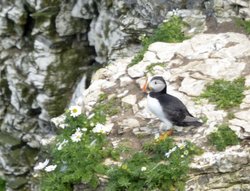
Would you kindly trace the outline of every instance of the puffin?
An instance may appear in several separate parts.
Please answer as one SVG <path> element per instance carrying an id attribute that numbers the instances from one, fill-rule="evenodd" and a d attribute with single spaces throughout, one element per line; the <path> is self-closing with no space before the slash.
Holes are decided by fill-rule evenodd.
<path id="1" fill-rule="evenodd" d="M 168 130 L 172 128 L 174 126 L 172 125 L 184 127 L 191 126 L 198 127 L 202 125 L 203 123 L 201 122 L 191 114 L 190 113 L 187 108 L 182 102 L 182 101 L 175 97 L 167 93 L 167 85 L 163 77 L 161 76 L 155 76 L 148 80 L 146 81 L 143 87 L 143 91 L 145 92 L 150 91 L 147 96 L 147 101 L 148 109 L 163 122 L 166 126 Z"/>

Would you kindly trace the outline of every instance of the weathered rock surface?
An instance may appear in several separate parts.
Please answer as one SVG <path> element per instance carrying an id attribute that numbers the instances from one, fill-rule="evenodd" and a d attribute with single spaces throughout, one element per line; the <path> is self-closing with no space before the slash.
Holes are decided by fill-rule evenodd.
<path id="1" fill-rule="evenodd" d="M 166 67 L 154 66 L 155 73 L 163 74 L 170 83 L 170 91 L 176 94 L 192 107 L 194 114 L 204 113 L 209 117 L 210 129 L 204 132 L 210 132 L 216 121 L 222 121 L 226 114 L 222 111 L 214 111 L 214 106 L 205 106 L 201 108 L 190 101 L 189 96 L 197 96 L 208 82 L 217 77 L 234 78 L 244 73 L 246 65 L 249 48 L 245 48 L 248 39 L 236 34 L 235 38 L 244 39 L 236 45 L 237 41 L 232 35 L 215 37 L 210 44 L 210 35 L 204 43 L 201 35 L 197 40 L 202 42 L 198 47 L 196 42 L 187 41 L 182 44 L 183 48 L 176 45 L 171 46 L 159 43 L 152 45 L 144 57 L 143 63 L 128 69 L 127 74 L 127 66 L 132 59 L 131 55 L 139 51 L 140 47 L 137 43 L 140 35 L 151 33 L 152 29 L 174 14 L 180 15 L 187 24 L 185 31 L 189 36 L 195 34 L 206 31 L 210 27 L 217 31 L 218 23 L 231 20 L 231 16 L 238 16 L 247 20 L 250 18 L 249 7 L 249 1 L 244 0 L 184 1 L 176 1 L 158 0 L 145 2 L 141 0 L 116 0 L 112 1 L 86 0 L 68 1 L 25 0 L 15 1 L 2 0 L 0 4 L 0 125 L 0 137 L 4 137 L 0 143 L 0 163 L 1 173 L 8 175 L 8 186 L 15 190 L 19 190 L 28 181 L 24 178 L 29 172 L 26 167 L 31 166 L 40 146 L 39 143 L 51 133 L 50 118 L 61 114 L 69 101 L 75 87 L 76 91 L 73 96 L 71 103 L 81 105 L 84 101 L 86 111 L 90 111 L 101 92 L 118 86 L 122 88 L 117 93 L 130 107 L 130 117 L 139 122 L 140 127 L 135 127 L 134 133 L 143 134 L 157 133 L 140 122 L 146 118 L 154 120 L 151 114 L 146 111 L 144 98 L 132 90 L 144 81 L 146 66 L 158 61 L 169 62 Z M 88 90 L 84 91 L 89 72 L 86 67 L 92 63 L 94 59 L 100 63 L 106 63 L 111 60 L 116 62 L 94 75 L 92 85 Z M 241 116 L 230 121 L 231 126 L 242 139 L 249 137 L 248 121 L 244 121 Z M 249 91 L 246 91 L 244 101 L 241 106 L 242 110 L 249 110 Z M 217 61 L 220 67 L 213 69 L 209 66 Z M 26 160 L 24 152 L 31 156 L 32 160 Z M 191 60 L 185 67 L 184 57 Z M 203 68 L 208 68 L 207 72 L 200 73 Z M 123 88 L 131 87 L 134 83 L 132 88 L 125 92 Z M 21 156 L 22 160 L 14 160 L 16 156 Z M 156 52 L 149 50 L 154 50 L 154 46 L 158 48 Z M 225 44 L 230 40 L 234 44 Z M 181 80 L 181 84 L 172 83 Z M 191 45 L 197 48 L 193 51 Z M 241 60 L 243 53 L 246 57 Z M 138 78 L 135 85 L 134 78 Z M 230 52 L 229 50 L 227 46 L 231 46 Z M 80 83 L 76 86 L 78 79 Z M 239 70 L 234 70 L 235 66 Z M 16 173 L 20 177 L 15 177 Z M 218 43 L 214 43 L 217 39 Z"/>
<path id="2" fill-rule="evenodd" d="M 76 81 L 82 78 L 82 72 L 81 67 L 86 67 L 92 63 L 94 52 L 90 47 L 86 38 L 86 33 L 88 29 L 88 21 L 81 19 L 72 17 L 71 14 L 74 4 L 73 2 L 69 3 L 57 1 L 26 1 L 4 1 L 0 2 L 0 78 L 0 136 L 2 140 L 0 143 L 0 168 L 7 179 L 7 185 L 10 189 L 19 190 L 27 183 L 31 167 L 35 161 L 40 148 L 43 135 L 52 134 L 49 119 L 62 113 L 67 104 L 71 95 Z M 23 188 L 29 190 L 29 188 Z"/>
<path id="3" fill-rule="evenodd" d="M 249 86 L 249 59 L 244 59 L 250 57 L 250 41 L 248 37 L 242 34 L 236 33 L 222 33 L 218 34 L 203 34 L 197 35 L 192 38 L 181 43 L 155 43 L 150 46 L 142 61 L 131 67 L 126 68 L 130 62 L 132 57 L 124 57 L 110 62 L 108 66 L 97 71 L 92 83 L 83 95 L 83 107 L 88 113 L 98 100 L 98 96 L 90 92 L 112 92 L 112 97 L 116 96 L 124 102 L 131 106 L 122 111 L 115 116 L 110 118 L 109 125 L 113 123 L 116 131 L 112 131 L 112 137 L 116 136 L 115 132 L 119 134 L 119 139 L 112 138 L 114 145 L 124 144 L 124 138 L 130 135 L 130 139 L 136 142 L 136 147 L 151 136 L 152 137 L 157 136 L 162 130 L 162 123 L 151 114 L 146 107 L 146 98 L 140 90 L 146 76 L 157 75 L 161 75 L 166 78 L 168 85 L 168 93 L 179 98 L 185 103 L 192 114 L 197 117 L 206 117 L 207 120 L 205 124 L 197 129 L 177 128 L 176 140 L 182 141 L 183 139 L 192 141 L 204 149 L 205 153 L 195 158 L 191 165 L 190 179 L 187 181 L 186 190 L 193 190 L 197 191 L 208 190 L 250 190 L 249 174 L 250 172 L 250 146 L 246 143 L 250 136 L 249 128 L 250 126 L 249 110 L 250 108 L 248 99 L 249 91 L 247 87 L 244 93 L 246 97 L 243 101 L 240 107 L 236 108 L 234 119 L 228 120 L 230 128 L 234 130 L 238 136 L 242 141 L 242 145 L 232 146 L 221 152 L 216 152 L 213 147 L 207 145 L 207 135 L 216 130 L 217 126 L 227 121 L 227 111 L 216 109 L 215 105 L 211 104 L 204 100 L 198 103 L 191 99 L 200 95 L 206 85 L 216 79 L 222 79 L 232 80 L 241 76 L 246 78 L 246 86 Z M 120 77 L 114 78 L 116 72 L 120 66 L 116 64 L 122 62 L 124 68 L 120 69 L 121 73 Z M 153 67 L 153 71 L 149 73 L 145 67 L 156 63 L 162 63 Z M 125 86 L 123 85 L 124 80 L 129 83 Z M 92 97 L 90 102 L 88 97 Z M 181 132 L 181 136 L 177 135 Z"/>

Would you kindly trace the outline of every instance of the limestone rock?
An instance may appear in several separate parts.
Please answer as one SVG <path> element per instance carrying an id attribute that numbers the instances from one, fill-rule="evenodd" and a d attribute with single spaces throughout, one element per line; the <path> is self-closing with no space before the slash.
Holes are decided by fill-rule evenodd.
<path id="1" fill-rule="evenodd" d="M 231 125 L 230 127 L 234 130 L 235 130 L 239 138 L 240 137 L 242 139 L 250 137 L 250 123 L 249 114 L 249 110 L 245 110 L 243 111 L 242 111 L 235 113 L 235 116 L 236 118 L 229 121 Z"/>
<path id="2" fill-rule="evenodd" d="M 192 162 L 191 167 L 192 171 L 199 173 L 209 173 L 213 172 L 214 173 L 219 173 L 217 172 L 223 173 L 235 171 L 240 170 L 241 166 L 243 165 L 247 165 L 249 160 L 249 152 L 248 150 L 244 150 L 239 146 L 234 146 L 232 147 L 227 149 L 223 152 L 219 153 L 205 152 L 202 156 L 198 157 L 195 158 L 193 164 Z"/>
<path id="3" fill-rule="evenodd" d="M 132 105 L 134 105 L 137 101 L 136 95 L 129 95 L 127 96 L 123 98 L 122 97 L 122 102 Z"/>
<path id="4" fill-rule="evenodd" d="M 206 82 L 203 80 L 198 80 L 188 77 L 187 77 L 182 81 L 181 86 L 179 89 L 179 91 L 186 93 L 187 95 L 194 96 L 199 96 L 202 92 L 207 82 Z"/>
<path id="5" fill-rule="evenodd" d="M 140 124 L 138 120 L 134 118 L 128 118 L 130 119 L 125 119 L 119 124 L 120 128 L 120 129 L 118 130 L 120 134 L 121 133 L 127 132 L 132 129 L 137 128 L 141 125 Z"/>
<path id="6" fill-rule="evenodd" d="M 249 174 L 250 170 L 249 165 L 249 150 L 244 150 L 239 146 L 235 146 L 227 149 L 223 152 L 219 153 L 214 153 L 208 152 L 199 157 L 196 157 L 191 165 L 192 171 L 191 169 L 192 174 L 190 179 L 187 183 L 185 190 L 190 190 L 190 191 L 194 189 L 200 191 L 205 189 L 208 190 L 220 189 L 221 190 L 232 190 L 236 189 L 240 190 L 244 188 L 249 189 L 248 184 L 249 186 Z M 237 182 L 241 182 L 246 180 L 246 188 L 244 184 L 237 184 Z M 245 166 L 243 170 L 240 166 Z M 214 173 L 213 177 L 210 173 Z"/>
<path id="7" fill-rule="evenodd" d="M 73 35 L 79 33 L 86 33 L 87 31 L 87 24 L 85 24 L 85 21 L 78 18 L 75 18 L 71 16 L 72 5 L 66 4 L 61 7 L 60 11 L 57 16 L 55 20 L 56 30 L 59 35 L 60 36 L 64 36 Z"/>

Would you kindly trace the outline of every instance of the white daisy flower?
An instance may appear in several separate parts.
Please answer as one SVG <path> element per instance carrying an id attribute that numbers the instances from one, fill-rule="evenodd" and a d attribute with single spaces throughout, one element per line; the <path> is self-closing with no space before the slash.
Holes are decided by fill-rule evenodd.
<path id="1" fill-rule="evenodd" d="M 95 113 L 93 113 L 89 115 L 87 119 L 90 119 L 94 117 L 95 115 Z"/>
<path id="2" fill-rule="evenodd" d="M 184 149 L 186 147 L 186 143 L 184 142 L 179 144 L 178 143 L 178 147 L 181 149 Z"/>
<path id="3" fill-rule="evenodd" d="M 165 157 L 169 158 L 171 154 L 172 153 L 176 151 L 177 147 L 176 145 L 175 147 L 174 147 L 171 149 L 166 153 L 165 152 Z"/>
<path id="4" fill-rule="evenodd" d="M 160 135 L 159 133 L 156 133 L 154 137 L 155 140 L 159 139 Z"/>
<path id="5" fill-rule="evenodd" d="M 70 116 L 75 117 L 79 116 L 81 113 L 81 107 L 79 106 L 72 106 L 69 108 L 70 112 Z"/>
<path id="6" fill-rule="evenodd" d="M 58 165 L 50 165 L 46 167 L 45 170 L 46 172 L 50 172 L 55 170 L 57 166 Z"/>
<path id="7" fill-rule="evenodd" d="M 63 142 L 60 143 L 56 145 L 58 145 L 58 149 L 57 147 L 58 150 L 62 150 L 63 146 L 68 143 L 68 140 L 64 139 Z"/>
<path id="8" fill-rule="evenodd" d="M 87 130 L 87 128 L 82 128 L 81 131 L 86 132 Z"/>
<path id="9" fill-rule="evenodd" d="M 186 155 L 186 157 L 189 153 L 188 149 L 187 151 L 186 149 L 184 152 L 184 155 Z"/>
<path id="10" fill-rule="evenodd" d="M 145 167 L 141 167 L 141 171 L 146 171 L 148 169 Z"/>
<path id="11" fill-rule="evenodd" d="M 97 124 L 96 125 L 92 130 L 94 133 L 108 133 L 112 130 L 112 126 L 110 125 L 108 125 L 106 126 L 99 123 Z"/>
<path id="12" fill-rule="evenodd" d="M 68 124 L 59 124 L 59 127 L 63 129 L 64 129 L 69 126 L 68 125 Z"/>
<path id="13" fill-rule="evenodd" d="M 55 140 L 56 136 L 51 136 L 48 138 L 44 138 L 40 140 L 41 145 L 45 146 L 50 144 Z"/>
<path id="14" fill-rule="evenodd" d="M 83 133 L 82 133 L 80 128 L 77 128 L 76 132 L 75 133 L 71 135 L 71 139 L 73 142 L 77 142 L 81 141 L 81 136 L 82 138 Z"/>
<path id="15" fill-rule="evenodd" d="M 44 162 L 39 162 L 34 168 L 34 170 L 42 170 L 43 169 L 48 165 L 49 161 L 47 158 Z"/>

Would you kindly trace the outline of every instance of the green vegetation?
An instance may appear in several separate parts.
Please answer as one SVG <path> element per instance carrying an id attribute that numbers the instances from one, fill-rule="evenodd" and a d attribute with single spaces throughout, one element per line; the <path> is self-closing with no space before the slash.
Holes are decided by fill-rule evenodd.
<path id="1" fill-rule="evenodd" d="M 249 34 L 250 34 L 250 21 L 247 21 L 242 19 L 236 18 L 236 24 L 241 27 L 243 27 L 246 33 Z"/>
<path id="2" fill-rule="evenodd" d="M 5 185 L 6 183 L 4 179 L 0 178 L 0 191 L 5 191 L 6 189 Z"/>
<path id="3" fill-rule="evenodd" d="M 151 73 L 153 76 L 154 72 L 155 71 L 153 71 L 155 66 L 159 66 L 164 67 L 165 65 L 165 63 L 154 63 L 152 64 L 147 66 L 146 68 L 147 72 Z"/>
<path id="4" fill-rule="evenodd" d="M 103 162 L 105 158 L 115 158 L 116 155 L 112 148 L 109 144 L 105 135 L 101 133 L 97 133 L 93 132 L 93 128 L 99 123 L 99 119 L 103 119 L 101 113 L 97 113 L 89 120 L 86 115 L 81 115 L 75 118 L 70 116 L 68 111 L 66 121 L 67 126 L 57 138 L 56 142 L 52 146 L 51 156 L 52 158 L 53 164 L 57 166 L 55 170 L 51 172 L 43 172 L 41 183 L 41 187 L 43 191 L 52 191 L 73 190 L 72 185 L 82 183 L 90 186 L 93 190 L 100 184 L 99 180 L 98 175 L 103 174 L 107 171 L 107 166 L 104 165 Z M 78 131 L 79 140 L 74 142 L 72 136 L 77 134 Z"/>
<path id="5" fill-rule="evenodd" d="M 185 182 L 187 179 L 188 167 L 191 157 L 195 154 L 201 154 L 201 150 L 189 142 L 185 142 L 182 146 L 177 146 L 171 138 L 166 138 L 166 139 L 151 143 L 146 145 L 141 152 L 138 152 L 133 155 L 129 159 L 125 160 L 121 166 L 116 166 L 112 168 L 108 171 L 108 175 L 110 179 L 107 186 L 107 191 L 114 191 L 118 190 L 122 191 L 129 190 L 135 190 L 139 191 L 148 190 L 184 190 Z"/>
<path id="6" fill-rule="evenodd" d="M 210 144 L 215 146 L 218 151 L 222 151 L 223 150 L 228 146 L 235 145 L 239 144 L 239 140 L 237 136 L 234 131 L 229 128 L 228 126 L 229 125 L 223 124 L 219 126 L 217 131 L 212 133 L 209 136 L 208 134 L 208 139 Z"/>
<path id="7" fill-rule="evenodd" d="M 222 79 L 213 81 L 213 84 L 208 85 L 206 89 L 201 95 L 202 98 L 206 98 L 207 99 L 211 102 L 216 104 L 219 109 L 229 109 L 240 105 L 244 97 L 243 92 L 245 88 L 244 83 L 245 85 L 245 79 L 243 78 L 238 78 L 231 82 L 232 81 L 227 81 Z"/>
<path id="8" fill-rule="evenodd" d="M 111 158 L 116 159 L 116 153 L 110 145 L 105 135 L 106 134 L 93 132 L 93 128 L 106 122 L 106 117 L 114 115 L 118 112 L 117 109 L 118 99 L 114 97 L 108 99 L 108 94 L 101 94 L 99 98 L 98 102 L 93 111 L 93 116 L 90 118 L 82 114 L 74 118 L 71 116 L 69 111 L 66 112 L 66 118 L 65 122 L 68 126 L 62 130 L 61 134 L 57 136 L 57 139 L 51 149 L 53 163 L 57 165 L 57 167 L 53 172 L 43 173 L 42 183 L 41 184 L 42 190 L 47 191 L 56 190 L 54 191 L 72 190 L 72 184 L 83 183 L 94 189 L 100 184 L 98 175 L 103 174 L 107 171 L 107 166 L 103 165 L 104 158 Z M 72 139 L 72 135 L 79 131 L 80 140 L 75 143 Z M 84 131 L 81 131 L 77 128 L 84 129 Z"/>
<path id="9" fill-rule="evenodd" d="M 146 52 L 150 44 L 154 43 L 155 42 L 167 42 L 172 43 L 181 42 L 186 39 L 187 39 L 184 34 L 182 30 L 182 28 L 184 24 L 180 17 L 174 16 L 173 17 L 172 16 L 168 22 L 166 22 L 162 23 L 153 33 L 151 36 L 142 38 L 142 43 L 143 47 L 139 53 L 134 57 L 129 66 L 132 66 L 136 64 L 142 60 L 145 52 Z"/>
<path id="10" fill-rule="evenodd" d="M 118 112 L 116 109 L 120 101 L 117 97 L 111 97 L 109 100 L 107 94 L 101 94 L 97 103 L 90 116 L 78 113 L 79 110 L 76 107 L 66 112 L 66 117 L 65 122 L 66 126 L 57 137 L 48 152 L 51 155 L 49 165 L 56 167 L 50 171 L 42 168 L 41 177 L 41 190 L 44 191 L 68 191 L 73 190 L 73 185 L 78 184 L 83 184 L 95 191 L 100 184 L 100 177 L 107 177 L 108 182 L 105 189 L 108 191 L 143 190 L 152 190 L 156 189 L 163 190 L 184 190 L 185 182 L 187 180 L 190 160 L 196 154 L 201 154 L 202 150 L 190 142 L 185 142 L 178 146 L 173 139 L 166 137 L 162 137 L 150 143 L 144 145 L 143 149 L 139 152 L 122 145 L 116 149 L 113 148 L 106 135 L 111 130 L 101 124 L 106 123 L 106 117 L 114 115 Z M 106 166 L 104 162 L 108 158 L 120 162 L 121 165 Z M 124 154 L 126 159 L 119 161 Z"/>
<path id="11" fill-rule="evenodd" d="M 99 122 L 104 123 L 107 121 L 105 120 L 104 120 L 103 116 L 113 116 L 119 113 L 120 112 L 121 102 L 117 97 L 113 97 L 109 99 L 107 94 L 101 94 L 99 97 L 98 103 L 95 107 L 93 111 L 94 113 L 99 114 L 100 117 Z"/>

